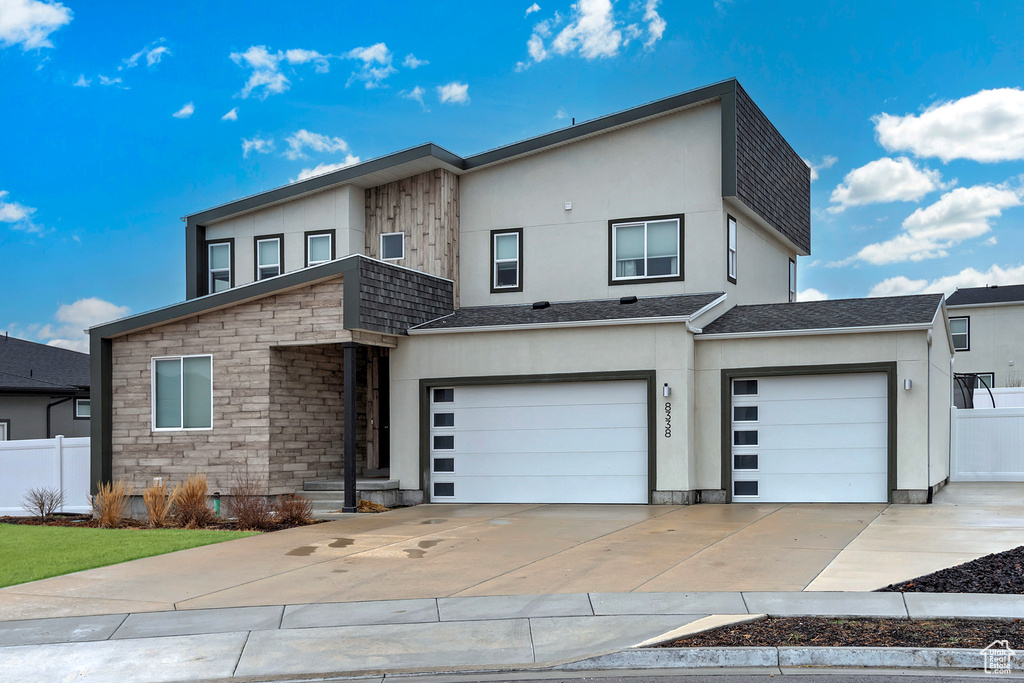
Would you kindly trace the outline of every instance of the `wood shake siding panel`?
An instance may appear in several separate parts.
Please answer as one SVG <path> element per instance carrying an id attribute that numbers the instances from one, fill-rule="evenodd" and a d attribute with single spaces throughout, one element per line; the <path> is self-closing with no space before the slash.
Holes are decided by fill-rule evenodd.
<path id="1" fill-rule="evenodd" d="M 361 328 L 394 335 L 405 334 L 410 327 L 450 314 L 453 310 L 453 287 L 451 283 L 404 269 L 394 268 L 381 261 L 363 260 L 360 264 L 359 318 Z"/>
<path id="2" fill-rule="evenodd" d="M 380 235 L 390 233 L 401 232 L 405 234 L 405 257 L 393 263 L 454 280 L 454 302 L 458 302 L 459 240 L 459 177 L 447 171 L 438 169 L 366 190 L 366 253 L 373 258 L 380 258 Z"/>
<path id="3" fill-rule="evenodd" d="M 341 277 L 116 338 L 112 341 L 112 478 L 122 478 L 138 487 L 147 486 L 156 475 L 177 483 L 196 470 L 207 475 L 211 489 L 227 492 L 234 469 L 247 464 L 252 472 L 269 474 L 271 491 L 282 490 L 300 477 L 300 472 L 320 472 L 326 465 L 317 455 L 317 462 L 305 462 L 285 470 L 280 457 L 272 469 L 271 426 L 284 428 L 281 419 L 272 421 L 272 346 L 311 344 L 333 344 L 351 340 L 352 334 L 343 328 L 341 299 L 344 285 Z M 151 361 L 152 357 L 209 354 L 213 357 L 213 429 L 184 431 L 153 431 L 151 427 Z M 327 396 L 327 382 L 317 389 Z M 287 412 L 277 406 L 278 417 Z"/>

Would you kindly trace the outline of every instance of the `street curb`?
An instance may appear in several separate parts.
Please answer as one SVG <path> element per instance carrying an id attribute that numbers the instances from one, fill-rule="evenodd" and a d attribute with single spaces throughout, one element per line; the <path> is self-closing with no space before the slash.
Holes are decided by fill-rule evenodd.
<path id="1" fill-rule="evenodd" d="M 918 669 L 986 670 L 986 656 L 983 651 L 975 649 L 929 648 L 820 647 L 736 647 L 732 648 L 671 648 L 631 649 L 552 667 L 557 670 L 665 669 L 683 668 L 688 669 L 770 667 L 790 667 Z M 1024 656 L 1011 657 L 1004 671 L 1024 673 Z"/>

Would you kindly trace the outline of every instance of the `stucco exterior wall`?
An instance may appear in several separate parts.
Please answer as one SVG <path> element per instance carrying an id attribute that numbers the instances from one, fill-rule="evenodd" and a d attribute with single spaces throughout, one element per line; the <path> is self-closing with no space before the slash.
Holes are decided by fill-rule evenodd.
<path id="1" fill-rule="evenodd" d="M 738 339 L 698 339 L 695 354 L 697 370 L 695 412 L 697 489 L 718 489 L 722 487 L 721 454 L 721 370 L 727 368 L 783 367 L 887 362 L 896 361 L 897 389 L 897 489 L 922 491 L 928 488 L 929 456 L 937 460 L 945 456 L 939 452 L 942 440 L 935 441 L 930 455 L 928 448 L 929 423 L 934 434 L 944 429 L 948 433 L 949 415 L 948 404 L 943 412 L 933 407 L 929 422 L 929 365 L 927 331 L 912 331 L 769 337 Z M 903 389 L 904 379 L 912 379 L 913 387 L 909 392 Z M 934 381 L 948 387 L 948 379 L 933 376 Z M 934 353 L 933 364 L 940 363 L 940 353 Z"/>
<path id="2" fill-rule="evenodd" d="M 234 238 L 234 286 L 254 281 L 255 267 L 254 238 L 258 236 L 284 234 L 284 273 L 305 267 L 305 231 L 335 230 L 335 253 L 338 258 L 351 253 L 365 253 L 365 206 L 364 189 L 352 186 L 341 186 L 222 221 L 206 227 L 206 241 Z"/>
<path id="3" fill-rule="evenodd" d="M 714 254 L 716 249 L 725 268 L 727 221 L 729 215 L 737 219 L 737 283 L 725 281 L 723 289 L 729 296 L 727 306 L 768 303 L 783 303 L 789 301 L 789 261 L 796 258 L 796 253 L 792 248 L 783 244 L 774 231 L 761 225 L 745 210 L 728 201 L 724 207 L 723 227 L 717 238 L 719 244 L 715 245 L 715 235 L 705 235 L 706 245 Z"/>
<path id="4" fill-rule="evenodd" d="M 970 317 L 970 350 L 956 352 L 954 368 L 957 373 L 994 373 L 995 387 L 1011 386 L 1006 381 L 1013 376 L 1024 380 L 1024 304 L 953 307 L 948 308 L 948 317 Z"/>
<path id="5" fill-rule="evenodd" d="M 59 435 L 70 437 L 86 437 L 90 435 L 89 419 L 74 419 L 74 398 L 50 408 L 51 426 L 47 435 L 47 405 L 63 398 L 44 395 L 23 395 L 21 396 L 0 396 L 0 421 L 10 420 L 8 439 L 15 440 L 50 438 Z"/>
<path id="6" fill-rule="evenodd" d="M 689 491 L 692 474 L 687 456 L 693 440 L 690 424 L 693 346 L 692 337 L 680 323 L 671 323 L 474 333 L 418 335 L 402 339 L 391 354 L 391 477 L 400 479 L 402 489 L 420 489 L 419 477 L 419 379 L 438 378 L 604 372 L 628 370 L 655 370 L 656 377 L 655 431 L 657 435 L 657 489 L 665 491 Z M 665 401 L 672 401 L 672 435 L 668 439 L 663 434 Z M 671 398 L 663 398 L 661 388 L 665 382 L 673 389 Z"/>

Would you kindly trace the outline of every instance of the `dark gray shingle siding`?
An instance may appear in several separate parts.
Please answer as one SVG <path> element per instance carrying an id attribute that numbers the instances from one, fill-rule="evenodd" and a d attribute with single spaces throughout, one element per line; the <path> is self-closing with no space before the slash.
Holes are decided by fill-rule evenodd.
<path id="1" fill-rule="evenodd" d="M 810 222 L 810 170 L 801 158 L 792 148 L 737 82 L 736 87 L 736 188 L 737 197 L 803 250 L 810 252 L 811 245 Z"/>
<path id="2" fill-rule="evenodd" d="M 360 258 L 360 282 L 359 327 L 388 334 L 406 334 L 408 328 L 453 312 L 453 286 L 451 282 L 437 277 L 400 268 L 378 261 Z"/>
<path id="3" fill-rule="evenodd" d="M 983 287 L 959 289 L 947 298 L 946 302 L 948 306 L 993 303 L 1024 302 L 1024 284 L 1020 285 L 1007 285 L 992 287 Z"/>
<path id="4" fill-rule="evenodd" d="M 422 325 L 419 329 L 457 329 L 477 327 L 581 322 L 628 319 L 689 316 L 721 296 L 722 292 L 702 294 L 640 298 L 634 304 L 620 304 L 618 299 L 552 303 L 549 308 L 533 309 L 532 304 L 476 307 L 461 308 L 452 315 Z"/>
<path id="5" fill-rule="evenodd" d="M 742 333 L 801 330 L 866 327 L 907 324 L 926 324 L 932 321 L 942 300 L 941 293 L 909 296 L 836 300 L 758 305 L 736 306 L 702 329 L 704 334 Z"/>

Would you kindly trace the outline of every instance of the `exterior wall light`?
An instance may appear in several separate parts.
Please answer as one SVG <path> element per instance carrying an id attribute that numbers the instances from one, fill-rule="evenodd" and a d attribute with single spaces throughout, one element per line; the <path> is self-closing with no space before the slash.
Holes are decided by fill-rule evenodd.
<path id="1" fill-rule="evenodd" d="M 908 391 L 912 389 L 913 383 L 911 379 L 905 379 L 904 382 L 904 389 Z"/>

